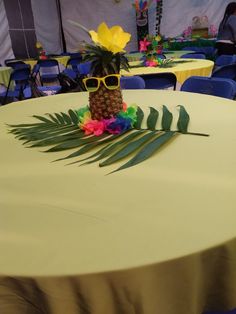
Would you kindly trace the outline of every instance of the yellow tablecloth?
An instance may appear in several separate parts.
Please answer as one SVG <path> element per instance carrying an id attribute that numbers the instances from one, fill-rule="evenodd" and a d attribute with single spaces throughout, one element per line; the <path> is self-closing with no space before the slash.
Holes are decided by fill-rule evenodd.
<path id="1" fill-rule="evenodd" d="M 12 69 L 11 67 L 0 67 L 0 84 L 5 85 L 3 86 L 7 87 L 9 82 L 10 76 Z"/>
<path id="2" fill-rule="evenodd" d="M 163 68 L 155 67 L 143 67 L 131 68 L 129 72 L 122 70 L 121 73 L 123 75 L 138 75 L 152 73 L 157 73 L 170 72 L 174 73 L 177 77 L 177 81 L 182 84 L 188 77 L 196 75 L 201 76 L 210 76 L 214 65 L 214 62 L 209 60 L 195 59 L 176 59 L 178 62 L 178 60 L 182 61 L 183 60 L 189 61 L 191 62 L 181 63 L 176 65 L 172 67 Z"/>
<path id="3" fill-rule="evenodd" d="M 56 59 L 58 62 L 59 63 L 66 67 L 67 64 L 67 60 L 68 61 L 70 57 L 68 56 L 60 56 L 56 57 L 52 57 L 51 59 Z M 25 63 L 30 65 L 31 67 L 32 69 L 37 62 L 37 60 L 31 59 L 27 59 L 23 61 L 25 62 Z"/>
<path id="4" fill-rule="evenodd" d="M 0 108 L 0 166 L 0 234 L 0 313 L 11 314 L 40 313 L 68 314 L 88 313 L 99 314 L 132 313 L 199 314 L 208 309 L 224 310 L 236 307 L 236 230 L 235 226 L 236 212 L 236 105 L 234 101 L 215 97 L 181 92 L 142 90 L 133 91 L 123 91 L 124 99 L 128 104 L 136 103 L 146 110 L 150 105 L 160 108 L 164 103 L 173 113 L 178 105 L 184 105 L 191 117 L 189 132 L 210 133 L 209 137 L 181 135 L 147 161 L 132 168 L 106 176 L 115 166 L 99 168 L 97 164 L 80 167 L 76 165 L 65 166 L 66 162 L 50 162 L 66 154 L 60 153 L 41 153 L 42 149 L 26 148 L 7 131 L 7 124 L 33 122 L 32 115 L 64 111 L 87 104 L 88 93 L 66 94 L 13 103 Z"/>

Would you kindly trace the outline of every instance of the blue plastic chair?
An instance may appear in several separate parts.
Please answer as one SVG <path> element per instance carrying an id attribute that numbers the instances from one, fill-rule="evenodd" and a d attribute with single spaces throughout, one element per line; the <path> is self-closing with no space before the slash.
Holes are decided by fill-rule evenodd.
<path id="1" fill-rule="evenodd" d="M 208 56 L 213 56 L 215 53 L 215 48 L 211 46 L 200 47 L 194 46 L 187 46 L 189 47 L 185 47 L 181 49 L 184 50 L 193 51 L 197 53 L 202 53 Z"/>
<path id="2" fill-rule="evenodd" d="M 73 69 L 74 72 L 78 74 L 79 73 L 78 66 L 82 61 L 82 56 L 77 56 L 79 57 L 70 57 L 70 58 L 67 63 L 66 68 L 71 69 L 69 68 Z"/>
<path id="3" fill-rule="evenodd" d="M 206 59 L 206 55 L 202 53 L 186 53 L 188 54 L 184 54 L 179 58 L 184 58 L 199 59 Z"/>
<path id="4" fill-rule="evenodd" d="M 79 52 L 70 52 L 66 54 L 70 56 L 73 58 L 75 57 L 76 58 L 81 58 L 82 60 L 82 54 Z"/>
<path id="5" fill-rule="evenodd" d="M 6 91 L 0 94 L 0 97 L 3 99 L 2 104 L 3 105 L 7 104 L 6 103 L 8 98 L 12 98 L 14 102 L 14 100 L 20 100 L 22 96 L 23 99 L 23 93 L 24 89 L 28 87 L 30 76 L 31 75 L 30 66 L 22 68 L 14 69 L 10 76 L 10 77 Z M 14 89 L 12 90 L 9 88 L 14 81 Z"/>
<path id="6" fill-rule="evenodd" d="M 215 61 L 215 65 L 218 66 L 223 66 L 232 64 L 236 63 L 236 56 L 234 55 L 221 55 L 217 57 Z"/>
<path id="7" fill-rule="evenodd" d="M 61 72 L 67 75 L 67 76 L 74 80 L 77 78 L 78 73 L 73 70 L 74 69 L 67 68 Z"/>
<path id="8" fill-rule="evenodd" d="M 219 312 L 218 310 L 217 312 L 213 311 L 206 312 L 203 314 L 236 314 L 236 309 L 232 309 L 234 310 L 226 311 L 222 312 L 222 311 Z"/>
<path id="9" fill-rule="evenodd" d="M 34 97 L 45 96 L 53 95 L 58 93 L 60 92 L 62 87 L 58 85 L 59 86 L 39 86 L 35 83 L 36 84 L 29 84 L 23 91 L 24 98 L 26 99 Z M 32 95 L 32 89 L 33 87 L 39 96 Z"/>
<path id="10" fill-rule="evenodd" d="M 144 79 L 143 79 L 139 76 L 122 76 L 120 82 L 121 89 L 145 89 L 145 83 Z"/>
<path id="11" fill-rule="evenodd" d="M 201 47 L 190 46 L 182 48 L 182 50 L 193 51 L 197 53 L 205 53 L 203 47 Z"/>
<path id="12" fill-rule="evenodd" d="M 236 64 L 232 64 L 230 65 L 226 65 L 219 68 L 213 71 L 212 75 L 210 76 L 213 77 L 224 78 L 228 78 L 236 81 Z"/>
<path id="13" fill-rule="evenodd" d="M 195 76 L 191 76 L 193 77 L 190 77 L 185 81 L 181 87 L 181 91 L 188 92 L 204 94 L 216 96 L 230 99 L 234 99 L 236 94 L 236 82 L 230 79 L 222 78 L 218 78 Z"/>
<path id="14" fill-rule="evenodd" d="M 91 62 L 83 62 L 77 65 L 78 69 L 79 75 L 84 76 L 88 76 L 86 75 L 90 74 L 91 66 Z"/>
<path id="15" fill-rule="evenodd" d="M 52 82 L 57 80 L 57 77 L 60 72 L 59 64 L 57 60 L 53 59 L 48 59 L 44 60 L 40 60 L 36 63 L 39 65 L 39 69 L 41 85 L 44 83 Z M 46 69 L 47 73 L 44 72 L 43 69 Z"/>
<path id="16" fill-rule="evenodd" d="M 14 69 L 20 68 L 24 68 L 28 66 L 27 64 L 20 60 L 11 60 L 7 61 L 7 59 L 5 62 L 6 66 L 11 67 Z"/>
<path id="17" fill-rule="evenodd" d="M 174 91 L 176 89 L 177 79 L 175 74 L 170 72 L 165 72 L 165 73 L 145 74 L 139 76 L 144 79 L 145 83 L 145 88 L 148 89 L 158 89 L 158 90 L 162 89 L 173 88 Z"/>

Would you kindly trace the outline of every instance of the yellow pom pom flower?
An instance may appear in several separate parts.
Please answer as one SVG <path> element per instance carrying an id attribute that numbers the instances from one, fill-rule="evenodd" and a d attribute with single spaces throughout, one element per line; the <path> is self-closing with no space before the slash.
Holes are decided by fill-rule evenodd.
<path id="1" fill-rule="evenodd" d="M 37 49 L 42 48 L 42 44 L 38 41 L 36 43 L 36 47 Z"/>

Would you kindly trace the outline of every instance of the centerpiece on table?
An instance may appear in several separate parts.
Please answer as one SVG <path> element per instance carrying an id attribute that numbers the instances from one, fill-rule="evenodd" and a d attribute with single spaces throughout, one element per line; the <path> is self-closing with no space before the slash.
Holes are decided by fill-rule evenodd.
<path id="1" fill-rule="evenodd" d="M 41 43 L 42 42 L 37 41 L 35 46 L 36 46 L 37 53 L 38 57 L 40 60 L 44 60 L 47 59 L 46 53 Z"/>
<path id="2" fill-rule="evenodd" d="M 175 109 L 179 117 L 173 120 L 173 115 L 164 104 L 158 109 L 150 107 L 147 116 L 140 107 L 136 105 L 127 106 L 123 101 L 120 86 L 120 68 L 128 69 L 128 62 L 125 55 L 124 47 L 130 39 L 130 34 L 126 32 L 119 26 L 108 27 L 105 23 L 101 23 L 96 31 L 88 31 L 92 40 L 91 44 L 86 44 L 84 54 L 84 62 L 91 62 L 90 74 L 82 80 L 89 94 L 89 102 L 87 106 L 75 109 L 69 109 L 65 112 L 48 113 L 42 116 L 34 115 L 38 122 L 14 125 L 9 125 L 12 133 L 29 147 L 40 147 L 51 146 L 45 151 L 49 153 L 70 150 L 69 155 L 56 160 L 68 160 L 75 158 L 80 158 L 70 164 L 81 162 L 87 165 L 98 161 L 100 167 L 107 166 L 128 158 L 124 163 L 112 172 L 125 169 L 141 163 L 150 157 L 164 145 L 180 133 L 201 135 L 205 134 L 189 133 L 187 130 L 189 122 L 189 116 L 182 104 Z"/>
<path id="3" fill-rule="evenodd" d="M 161 55 L 163 54 L 163 49 L 168 47 L 168 43 L 165 41 L 163 36 L 159 35 L 147 35 L 144 39 L 139 42 L 140 48 L 139 46 L 139 51 L 143 53 L 144 55 L 143 60 L 144 58 L 144 65 L 147 66 L 157 66 L 163 64 L 163 62 L 166 62 Z"/>
<path id="4" fill-rule="evenodd" d="M 84 61 L 92 62 L 91 63 L 90 77 L 84 80 L 85 87 L 89 92 L 89 109 L 91 113 L 91 118 L 99 120 L 111 118 L 118 114 L 123 108 L 123 101 L 120 86 L 120 69 L 122 68 L 128 70 L 129 67 L 127 58 L 125 56 L 124 48 L 130 39 L 131 35 L 123 31 L 123 29 L 119 26 L 114 26 L 109 29 L 107 25 L 103 22 L 99 26 L 96 32 L 92 30 L 89 33 L 93 42 L 93 43 L 85 45 L 84 57 Z"/>

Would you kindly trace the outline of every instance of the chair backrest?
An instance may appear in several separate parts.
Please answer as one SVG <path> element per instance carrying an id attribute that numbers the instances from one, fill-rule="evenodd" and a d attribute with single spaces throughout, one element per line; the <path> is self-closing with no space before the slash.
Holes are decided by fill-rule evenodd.
<path id="1" fill-rule="evenodd" d="M 79 74 L 81 75 L 85 75 L 85 76 L 89 74 L 90 74 L 91 66 L 91 62 L 84 62 L 82 63 L 81 63 L 77 65 Z"/>
<path id="2" fill-rule="evenodd" d="M 236 63 L 236 56 L 234 55 L 221 55 L 217 57 L 215 61 L 215 65 L 218 66 L 223 66 L 232 64 Z"/>
<path id="3" fill-rule="evenodd" d="M 139 76 L 122 76 L 121 79 L 120 83 L 121 85 L 121 89 L 145 89 L 145 81 Z"/>
<path id="4" fill-rule="evenodd" d="M 202 53 L 185 53 L 187 54 L 183 54 L 180 58 L 185 58 L 200 59 L 206 59 L 206 55 Z"/>
<path id="5" fill-rule="evenodd" d="M 219 68 L 213 71 L 213 72 L 211 76 L 212 77 L 227 78 L 232 79 L 236 81 L 236 64 L 232 64 L 230 65 L 226 65 Z"/>
<path id="6" fill-rule="evenodd" d="M 60 72 L 60 70 L 58 61 L 55 59 L 46 59 L 44 60 L 38 60 L 37 64 L 41 67 L 39 68 L 44 68 L 57 67 L 58 71 L 59 74 Z"/>
<path id="7" fill-rule="evenodd" d="M 27 67 L 22 68 L 18 68 L 14 69 L 10 76 L 10 79 L 14 81 L 19 83 L 20 82 L 24 82 L 29 80 L 31 72 L 29 64 Z"/>
<path id="8" fill-rule="evenodd" d="M 10 86 L 11 82 L 14 81 L 15 83 L 14 91 L 18 94 L 20 98 L 23 94 L 24 89 L 29 85 L 29 82 L 31 74 L 31 70 L 29 64 L 28 67 L 14 69 L 10 76 L 10 77 L 7 89 L 7 93 L 8 93 Z"/>
<path id="9" fill-rule="evenodd" d="M 73 52 L 75 53 L 70 52 L 72 53 L 67 53 L 67 55 L 71 56 L 69 57 L 81 58 L 82 60 L 82 54 L 79 52 Z"/>
<path id="10" fill-rule="evenodd" d="M 77 74 L 78 72 L 78 66 L 82 61 L 82 56 L 78 57 L 70 57 L 70 58 L 67 62 L 66 68 L 71 67 Z"/>
<path id="11" fill-rule="evenodd" d="M 175 91 L 176 87 L 177 79 L 175 74 L 170 72 L 164 72 L 166 73 L 147 74 L 139 75 L 144 79 L 145 83 L 145 88 L 148 89 L 160 89 L 173 88 Z"/>
<path id="12" fill-rule="evenodd" d="M 230 99 L 234 99 L 236 90 L 236 82 L 230 79 L 222 78 L 218 78 L 195 76 L 191 76 L 193 77 L 190 77 L 185 81 L 181 87 L 181 91 L 197 93 L 211 95 Z"/>
<path id="13" fill-rule="evenodd" d="M 182 50 L 193 51 L 199 53 L 204 53 L 203 47 L 189 46 L 187 47 L 182 48 Z"/>
<path id="14" fill-rule="evenodd" d="M 5 62 L 6 66 L 11 67 L 14 69 L 19 68 L 25 67 L 27 64 L 20 60 L 8 60 L 8 61 L 6 60 Z"/>
<path id="15" fill-rule="evenodd" d="M 10 58 L 12 59 L 5 59 L 4 63 L 7 67 L 8 62 L 17 61 L 15 58 Z"/>

